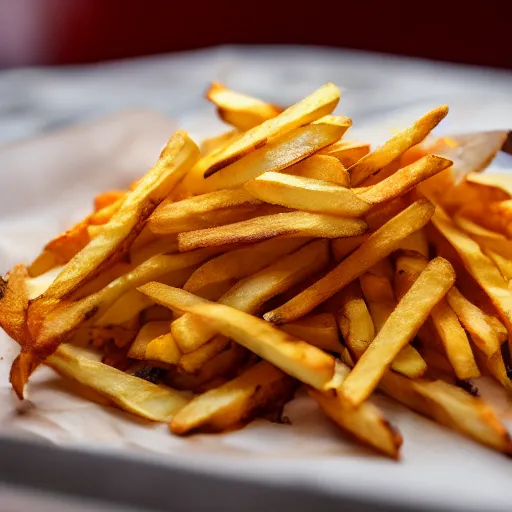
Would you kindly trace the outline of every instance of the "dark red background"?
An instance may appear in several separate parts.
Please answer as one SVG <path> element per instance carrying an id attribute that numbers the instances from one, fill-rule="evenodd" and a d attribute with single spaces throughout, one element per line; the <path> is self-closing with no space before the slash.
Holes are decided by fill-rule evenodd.
<path id="1" fill-rule="evenodd" d="M 50 64 L 79 63 L 234 43 L 251 44 L 273 43 L 288 44 L 310 44 L 362 49 L 442 60 L 500 67 L 512 69 L 512 46 L 510 33 L 512 26 L 512 0 L 459 1 L 437 0 L 422 2 L 411 0 L 354 1 L 244 0 L 65 0 L 67 10 L 57 8 L 62 0 L 37 0 L 47 4 L 52 10 L 52 31 L 58 43 L 46 61 Z"/>

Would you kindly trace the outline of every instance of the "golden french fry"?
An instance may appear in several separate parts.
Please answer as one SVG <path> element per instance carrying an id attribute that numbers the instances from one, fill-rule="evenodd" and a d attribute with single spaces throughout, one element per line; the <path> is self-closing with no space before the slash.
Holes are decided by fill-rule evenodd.
<path id="1" fill-rule="evenodd" d="M 172 235 L 168 236 L 164 236 L 152 241 L 136 250 L 130 252 L 130 263 L 135 266 L 139 265 L 150 258 L 162 254 L 172 254 L 178 252 L 178 244 L 176 235 Z"/>
<path id="2" fill-rule="evenodd" d="M 352 190 L 329 182 L 308 178 L 273 172 L 266 172 L 254 180 L 247 182 L 243 187 L 253 196 L 265 202 L 299 210 L 351 217 L 359 217 L 371 208 L 370 203 L 360 199 Z"/>
<path id="3" fill-rule="evenodd" d="M 396 251 L 400 251 L 404 253 L 409 254 L 418 255 L 424 258 L 429 259 L 430 251 L 428 239 L 424 230 L 420 229 L 399 242 L 396 247 Z"/>
<path id="4" fill-rule="evenodd" d="M 337 158 L 325 155 L 315 154 L 290 167 L 286 168 L 282 172 L 296 176 L 331 182 L 343 187 L 350 188 L 350 177 L 345 167 L 341 164 Z"/>
<path id="5" fill-rule="evenodd" d="M 170 326 L 169 322 L 163 321 L 154 321 L 146 323 L 142 326 L 130 347 L 128 354 L 128 357 L 136 359 L 151 359 L 146 356 L 147 348 L 152 341 L 161 336 L 169 333 Z M 177 359 L 169 364 L 176 364 L 180 355 L 179 351 L 175 351 L 177 355 Z M 173 345 L 177 348 L 175 344 Z"/>
<path id="6" fill-rule="evenodd" d="M 156 235 L 167 235 L 222 225 L 228 223 L 236 222 L 257 214 L 261 202 L 256 199 L 249 193 L 242 189 L 222 190 L 189 198 L 176 202 L 166 201 L 157 207 L 147 222 L 147 228 Z"/>
<path id="7" fill-rule="evenodd" d="M 316 315 L 309 315 L 288 324 L 284 324 L 280 326 L 282 330 L 323 350 L 339 354 L 343 347 L 340 342 L 336 319 L 332 313 L 321 313 Z"/>
<path id="8" fill-rule="evenodd" d="M 226 292 L 240 279 L 255 273 L 282 257 L 288 255 L 312 240 L 308 238 L 274 238 L 256 244 L 252 244 L 223 254 L 206 262 L 194 272 L 184 286 L 185 290 L 210 300 L 217 300 Z"/>
<path id="9" fill-rule="evenodd" d="M 462 324 L 470 335 L 473 342 L 488 358 L 499 351 L 501 345 L 507 338 L 507 331 L 498 319 L 489 317 L 483 311 L 473 304 L 454 286 L 448 293 L 446 298 L 449 304 L 456 314 Z"/>
<path id="10" fill-rule="evenodd" d="M 223 335 L 231 338 L 291 376 L 322 391 L 329 383 L 334 373 L 334 358 L 317 348 L 282 331 L 261 319 L 222 304 L 211 303 L 182 290 L 155 283 L 150 283 L 139 288 L 141 292 L 146 294 L 158 303 L 174 309 L 185 311 L 197 316 Z"/>
<path id="11" fill-rule="evenodd" d="M 191 172 L 187 176 L 184 181 L 185 185 L 197 192 L 211 192 L 216 190 L 236 188 L 266 172 L 272 171 L 277 172 L 287 168 L 312 155 L 319 150 L 340 139 L 348 127 L 323 124 L 314 124 L 298 128 L 271 141 L 263 147 L 252 152 L 239 161 L 233 163 L 206 179 Z"/>
<path id="12" fill-rule="evenodd" d="M 175 413 L 187 404 L 188 400 L 181 394 L 173 389 L 157 385 L 127 374 L 92 358 L 88 352 L 83 349 L 67 344 L 62 344 L 45 362 L 62 375 L 98 392 L 122 409 L 148 420 L 160 422 L 169 422 Z"/>
<path id="13" fill-rule="evenodd" d="M 31 300 L 35 299 L 44 293 L 51 284 L 60 271 L 62 267 L 61 266 L 55 267 L 48 271 L 35 277 L 26 277 L 25 285 L 27 288 L 28 299 Z"/>
<path id="14" fill-rule="evenodd" d="M 366 231 L 366 223 L 359 219 L 338 217 L 330 215 L 297 211 L 264 216 L 219 227 L 181 233 L 178 236 L 179 249 L 183 252 L 199 248 L 203 248 L 236 243 L 251 243 L 264 240 L 278 236 L 332 238 L 345 237 L 359 235 Z"/>
<path id="15" fill-rule="evenodd" d="M 473 277 L 490 298 L 494 306 L 501 315 L 501 319 L 509 331 L 512 329 L 512 294 L 508 288 L 507 283 L 500 273 L 498 269 L 490 259 L 483 254 L 478 244 L 452 223 L 448 222 L 441 214 L 436 212 L 432 219 L 433 224 L 455 249 L 463 261 L 464 265 Z"/>
<path id="16" fill-rule="evenodd" d="M 82 283 L 98 274 L 101 270 L 110 266 L 126 251 L 135 237 L 142 228 L 144 222 L 153 210 L 197 159 L 199 152 L 198 148 L 185 132 L 176 132 L 169 140 L 157 163 L 144 177 L 133 191 L 127 195 L 121 207 L 104 227 L 102 233 L 92 241 L 66 265 L 44 295 L 44 300 L 58 299 L 77 289 Z"/>
<path id="17" fill-rule="evenodd" d="M 512 279 L 512 261 L 504 257 L 500 254 L 485 246 L 485 244 L 481 248 L 483 252 L 496 266 L 505 280 L 509 281 Z"/>
<path id="18" fill-rule="evenodd" d="M 401 300 L 375 338 L 356 364 L 356 365 L 342 385 L 341 392 L 353 405 L 358 405 L 368 397 L 377 385 L 388 367 L 401 349 L 408 344 L 428 317 L 433 308 L 448 291 L 455 281 L 455 273 L 449 262 L 441 258 L 435 258 L 428 265 Z"/>
<path id="19" fill-rule="evenodd" d="M 28 333 L 26 326 L 26 315 L 29 302 L 29 293 L 27 285 L 28 280 L 28 270 L 24 265 L 18 264 L 7 274 L 7 280 L 0 277 L 0 327 L 13 339 L 22 346 L 27 342 Z"/>
<path id="20" fill-rule="evenodd" d="M 273 402 L 282 398 L 290 399 L 295 387 L 292 379 L 269 363 L 262 361 L 236 378 L 219 387 L 202 394 L 192 400 L 174 416 L 170 424 L 170 428 L 173 433 L 181 435 L 194 430 L 201 429 L 209 431 L 221 431 L 231 428 L 240 426 L 249 421 Z"/>
<path id="21" fill-rule="evenodd" d="M 215 151 L 223 149 L 240 137 L 241 133 L 237 130 L 230 130 L 219 135 L 215 136 L 202 140 L 200 147 L 202 155 L 207 155 Z"/>
<path id="22" fill-rule="evenodd" d="M 385 275 L 377 275 L 367 272 L 360 277 L 361 288 L 369 310 L 374 326 L 376 335 L 378 334 L 396 307 L 396 301 L 390 281 Z M 411 378 L 417 378 L 424 374 L 427 368 L 426 363 L 414 347 L 407 345 L 400 351 L 391 364 L 392 369 Z"/>
<path id="23" fill-rule="evenodd" d="M 380 147 L 371 153 L 365 156 L 349 168 L 352 185 L 356 186 L 360 184 L 370 175 L 378 171 L 398 158 L 407 150 L 413 146 L 421 142 L 437 125 L 448 114 L 448 105 L 443 105 L 429 112 L 416 121 L 412 126 L 396 135 Z"/>
<path id="24" fill-rule="evenodd" d="M 136 290 L 130 290 L 119 298 L 102 316 L 95 321 L 95 325 L 104 325 L 102 326 L 117 324 L 121 324 L 131 319 L 140 313 L 140 312 L 154 304 L 150 299 Z"/>
<path id="25" fill-rule="evenodd" d="M 368 225 L 369 231 L 375 231 L 401 212 L 405 210 L 411 204 L 402 197 L 398 197 L 385 203 L 373 206 L 371 210 L 366 214 L 364 218 Z"/>
<path id="26" fill-rule="evenodd" d="M 512 444 L 506 429 L 500 422 L 495 413 L 480 399 L 472 396 L 464 390 L 439 380 L 431 381 L 422 379 L 412 380 L 389 371 L 383 377 L 380 383 L 380 388 L 387 394 L 410 408 L 427 417 L 460 433 L 496 450 L 506 453 L 512 453 Z"/>
<path id="27" fill-rule="evenodd" d="M 375 232 L 333 270 L 314 284 L 280 307 L 265 314 L 264 318 L 268 321 L 275 323 L 284 323 L 293 321 L 305 315 L 374 265 L 383 258 L 388 256 L 395 248 L 398 242 L 425 225 L 433 214 L 435 208 L 428 200 L 420 199 L 395 217 Z"/>
<path id="28" fill-rule="evenodd" d="M 326 415 L 344 431 L 349 433 L 362 443 L 370 446 L 391 458 L 398 459 L 400 447 L 403 441 L 401 434 L 382 414 L 377 407 L 370 403 L 365 403 L 357 408 L 350 405 L 332 390 L 328 392 L 322 392 L 309 388 L 309 394 L 319 405 Z"/>
<path id="29" fill-rule="evenodd" d="M 277 116 L 262 123 L 244 133 L 242 137 L 220 152 L 204 157 L 196 164 L 196 171 L 207 177 L 238 160 L 247 154 L 267 144 L 271 138 L 286 134 L 294 129 L 312 122 L 332 112 L 340 99 L 340 92 L 335 85 L 328 83 L 313 93 L 287 109 Z"/>
<path id="30" fill-rule="evenodd" d="M 345 168 L 349 168 L 370 152 L 370 144 L 361 142 L 347 141 L 338 141 L 322 150 L 317 154 L 335 157 Z"/>
<path id="31" fill-rule="evenodd" d="M 380 182 L 372 186 L 354 190 L 358 197 L 364 201 L 371 204 L 379 204 L 403 195 L 410 191 L 411 189 L 423 181 L 450 167 L 452 163 L 450 160 L 440 157 L 432 155 L 428 155 L 407 166 L 397 170 L 394 174 Z"/>
<path id="32" fill-rule="evenodd" d="M 212 82 L 206 94 L 206 98 L 215 105 L 217 106 L 217 113 L 222 120 L 241 131 L 245 131 L 255 127 L 263 122 L 273 118 L 280 114 L 284 110 L 279 107 L 272 105 L 261 100 L 229 89 L 220 83 Z"/>
<path id="33" fill-rule="evenodd" d="M 297 283 L 321 270 L 328 264 L 329 258 L 328 242 L 324 240 L 317 240 L 310 243 L 248 277 L 240 281 L 235 285 L 218 300 L 221 303 L 248 313 L 256 314 L 269 299 L 285 291 Z M 186 353 L 196 349 L 205 343 L 215 335 L 216 331 L 209 325 L 190 315 L 185 314 L 172 323 L 171 330 L 181 350 Z"/>

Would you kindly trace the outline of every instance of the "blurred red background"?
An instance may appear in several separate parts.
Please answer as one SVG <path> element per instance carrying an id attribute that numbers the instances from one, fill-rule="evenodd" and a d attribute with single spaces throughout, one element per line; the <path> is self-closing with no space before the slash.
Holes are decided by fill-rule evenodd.
<path id="1" fill-rule="evenodd" d="M 0 0 L 0 66 L 83 63 L 197 48 L 220 44 L 309 44 L 351 48 L 512 69 L 512 53 L 510 41 L 512 18 L 512 0 L 488 0 L 484 2 L 472 2 L 456 0 L 432 0 L 428 2 L 397 0 L 350 2 L 340 0 L 300 1 L 259 0 L 255 2 L 238 0 L 190 1 L 157 0 L 142 2 L 138 0 Z"/>

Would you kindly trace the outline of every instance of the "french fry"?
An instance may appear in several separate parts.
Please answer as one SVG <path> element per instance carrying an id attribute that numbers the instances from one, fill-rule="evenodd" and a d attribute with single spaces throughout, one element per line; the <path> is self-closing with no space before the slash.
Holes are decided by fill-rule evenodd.
<path id="1" fill-rule="evenodd" d="M 323 350 L 335 353 L 339 353 L 343 347 L 340 342 L 337 324 L 334 315 L 330 313 L 322 313 L 315 315 L 309 315 L 288 324 L 284 324 L 280 326 L 282 330 Z"/>
<path id="2" fill-rule="evenodd" d="M 512 181 L 509 173 L 488 173 L 472 172 L 466 175 L 466 180 L 471 183 L 499 189 L 504 192 L 510 197 L 512 197 Z M 502 139 L 505 132 L 501 132 L 496 141 L 497 142 L 498 150 L 503 146 L 504 139 Z"/>
<path id="3" fill-rule="evenodd" d="M 450 362 L 458 379 L 465 380 L 478 377 L 480 374 L 467 336 L 456 313 L 451 307 L 446 298 L 442 298 L 432 310 L 431 315 L 433 324 Z M 401 257 L 397 259 L 395 281 L 400 295 L 404 295 L 427 266 L 428 260 L 421 257 Z"/>
<path id="4" fill-rule="evenodd" d="M 329 383 L 334 373 L 334 358 L 321 350 L 280 330 L 268 323 L 256 317 L 222 304 L 211 303 L 196 297 L 182 290 L 165 286 L 158 283 L 150 283 L 139 288 L 141 292 L 146 294 L 156 302 L 171 308 L 187 312 L 197 316 L 223 335 L 231 338 L 291 376 L 322 391 Z"/>
<path id="5" fill-rule="evenodd" d="M 480 399 L 472 396 L 460 388 L 441 381 L 412 380 L 389 371 L 383 377 L 380 383 L 380 388 L 387 394 L 410 408 L 427 417 L 483 444 L 504 453 L 511 453 L 512 445 L 507 431 L 493 411 Z"/>
<path id="6" fill-rule="evenodd" d="M 149 420 L 159 422 L 169 422 L 175 413 L 185 406 L 188 401 L 182 394 L 169 388 L 157 385 L 127 374 L 91 358 L 87 351 L 68 344 L 63 344 L 45 362 L 62 375 L 98 392 L 122 409 L 136 415 Z"/>
<path id="7" fill-rule="evenodd" d="M 237 130 L 230 130 L 217 136 L 214 136 L 203 140 L 200 146 L 202 156 L 212 153 L 214 151 L 218 151 L 226 147 L 240 137 L 241 133 Z"/>
<path id="8" fill-rule="evenodd" d="M 258 99 L 229 89 L 220 83 L 213 82 L 207 92 L 205 97 L 217 107 L 217 112 L 219 116 L 223 121 L 241 131 L 245 131 L 255 127 L 263 122 L 273 118 L 281 113 L 282 109 Z"/>
<path id="9" fill-rule="evenodd" d="M 408 254 L 418 255 L 424 258 L 429 259 L 430 250 L 429 245 L 428 239 L 424 230 L 418 230 L 413 233 L 398 243 L 396 247 L 396 251 Z"/>
<path id="10" fill-rule="evenodd" d="M 370 231 L 375 231 L 381 227 L 394 217 L 411 205 L 402 197 L 398 197 L 385 203 L 373 206 L 369 212 L 364 217 Z"/>
<path id="11" fill-rule="evenodd" d="M 28 335 L 26 324 L 26 315 L 29 302 L 28 287 L 27 288 L 28 270 L 24 265 L 19 264 L 12 269 L 7 276 L 7 280 L 0 277 L 0 327 L 13 339 L 22 346 L 26 343 Z"/>
<path id="12" fill-rule="evenodd" d="M 308 178 L 273 172 L 266 172 L 254 180 L 247 182 L 243 187 L 253 196 L 265 202 L 299 210 L 351 217 L 356 217 L 360 216 L 370 209 L 371 205 L 357 196 L 351 189 L 345 188 L 329 182 Z"/>
<path id="13" fill-rule="evenodd" d="M 221 303 L 248 313 L 256 314 L 269 299 L 285 291 L 297 283 L 323 269 L 328 263 L 329 257 L 328 244 L 327 240 L 318 240 L 310 243 L 250 276 L 240 281 L 235 285 L 218 300 Z M 184 315 L 172 323 L 171 330 L 181 350 L 186 353 L 196 349 L 211 339 L 216 332 L 211 326 L 189 315 Z"/>
<path id="14" fill-rule="evenodd" d="M 454 286 L 448 293 L 446 297 L 449 304 L 456 314 L 463 326 L 469 333 L 474 344 L 489 358 L 498 351 L 501 345 L 507 338 L 507 331 L 498 319 L 490 317 L 464 297 L 464 295 Z"/>
<path id="15" fill-rule="evenodd" d="M 341 164 L 337 158 L 325 155 L 315 154 L 283 170 L 282 172 L 291 175 L 330 182 L 346 188 L 350 188 L 350 177 L 345 167 Z"/>
<path id="16" fill-rule="evenodd" d="M 308 392 L 328 417 L 344 431 L 349 433 L 361 442 L 394 459 L 398 459 L 400 447 L 403 441 L 400 433 L 389 421 L 385 419 L 380 411 L 372 403 L 364 403 L 358 408 L 354 408 L 334 392 L 322 392 L 309 388 Z"/>
<path id="17" fill-rule="evenodd" d="M 178 244 L 176 234 L 159 238 L 135 250 L 130 252 L 130 263 L 135 266 L 139 265 L 150 258 L 162 254 L 172 254 L 178 252 Z"/>
<path id="18" fill-rule="evenodd" d="M 179 366 L 187 372 L 192 373 L 197 371 L 203 367 L 209 360 L 221 353 L 229 347 L 230 342 L 228 338 L 222 335 L 215 335 L 209 337 L 209 341 L 203 343 L 193 350 L 189 350 L 188 353 L 184 353 L 180 358 L 178 362 Z M 192 321 L 193 322 L 199 323 L 196 318 L 192 317 Z M 176 343 L 180 351 L 182 346 Z M 183 315 L 190 320 L 191 317 Z M 176 341 L 174 334 L 172 338 Z"/>
<path id="19" fill-rule="evenodd" d="M 196 192 L 211 192 L 216 190 L 236 188 L 266 172 L 272 171 L 277 172 L 287 168 L 308 157 L 325 147 L 340 139 L 348 127 L 343 127 L 325 124 L 314 124 L 298 128 L 289 133 L 285 134 L 247 155 L 241 160 L 233 163 L 206 179 L 196 175 L 192 172 L 184 179 L 185 186 Z"/>
<path id="20" fill-rule="evenodd" d="M 354 190 L 358 197 L 367 203 L 374 204 L 379 204 L 403 195 L 410 191 L 414 187 L 423 181 L 446 169 L 452 165 L 452 161 L 433 155 L 428 155 L 415 162 L 398 170 L 393 174 L 379 183 L 372 186 Z"/>
<path id="21" fill-rule="evenodd" d="M 277 399 L 284 398 L 291 398 L 295 386 L 292 379 L 269 363 L 262 361 L 236 378 L 219 387 L 206 392 L 191 401 L 174 416 L 170 424 L 170 428 L 173 433 L 181 435 L 199 429 L 210 431 L 221 431 L 242 425 L 250 420 Z"/>
<path id="22" fill-rule="evenodd" d="M 312 311 L 316 307 L 352 281 L 357 278 L 381 259 L 388 256 L 395 248 L 397 243 L 415 231 L 422 228 L 429 220 L 434 211 L 434 207 L 429 201 L 421 199 L 393 218 L 381 228 L 375 232 L 333 270 L 314 284 L 280 307 L 265 314 L 264 318 L 268 321 L 279 324 L 293 321 Z"/>
<path id="23" fill-rule="evenodd" d="M 252 243 L 269 239 L 277 236 L 298 237 L 337 238 L 359 235 L 366 231 L 366 224 L 362 220 L 315 213 L 298 212 L 281 213 L 259 217 L 249 220 L 212 228 L 178 234 L 179 251 L 183 252 L 195 249 L 237 243 Z"/>
<path id="24" fill-rule="evenodd" d="M 161 336 L 169 333 L 169 322 L 161 321 L 153 321 L 145 324 L 141 327 L 136 337 L 131 345 L 127 356 L 136 359 L 149 359 L 145 357 L 147 347 L 152 341 Z M 178 360 L 179 358 L 179 350 L 178 352 Z"/>
<path id="25" fill-rule="evenodd" d="M 307 97 L 287 109 L 277 116 L 262 123 L 244 133 L 242 137 L 220 152 L 203 158 L 196 165 L 196 172 L 198 170 L 207 177 L 238 160 L 247 154 L 265 145 L 274 137 L 282 135 L 331 113 L 339 101 L 340 93 L 337 87 L 332 84 L 328 83 Z"/>
<path id="26" fill-rule="evenodd" d="M 62 267 L 55 267 L 50 270 L 46 272 L 35 277 L 27 277 L 25 283 L 27 289 L 28 299 L 31 300 L 35 299 L 44 293 L 51 284 L 60 271 Z M 22 286 L 20 284 L 16 286 Z"/>
<path id="27" fill-rule="evenodd" d="M 261 203 L 250 194 L 241 188 L 233 190 L 222 190 L 174 202 L 166 201 L 159 206 L 148 219 L 147 228 L 156 235 L 168 235 L 227 224 L 250 218 L 251 214 L 256 215 Z"/>
<path id="28" fill-rule="evenodd" d="M 336 158 L 345 168 L 349 168 L 370 152 L 370 144 L 361 142 L 345 141 L 340 141 L 333 144 L 318 152 L 319 155 L 331 156 Z"/>
<path id="29" fill-rule="evenodd" d="M 240 279 L 255 273 L 282 257 L 293 252 L 311 240 L 307 238 L 275 238 L 228 252 L 206 262 L 194 272 L 184 286 L 185 290 L 210 300 L 217 300 L 226 292 Z"/>
<path id="30" fill-rule="evenodd" d="M 363 182 L 370 175 L 378 171 L 398 158 L 407 150 L 422 141 L 448 113 L 448 106 L 444 105 L 429 112 L 415 122 L 412 126 L 396 135 L 380 147 L 371 153 L 365 156 L 349 168 L 352 185 L 356 186 Z"/>
<path id="31" fill-rule="evenodd" d="M 342 385 L 341 392 L 348 401 L 356 406 L 363 402 L 371 393 L 377 385 L 383 374 L 401 349 L 408 344 L 428 317 L 434 307 L 448 291 L 455 281 L 455 273 L 449 262 L 441 258 L 432 260 L 400 301 L 397 306 Z"/>
<path id="32" fill-rule="evenodd" d="M 465 266 L 474 278 L 489 297 L 495 307 L 499 312 L 502 320 L 509 331 L 512 329 L 512 295 L 509 290 L 506 282 L 493 262 L 483 254 L 478 244 L 453 224 L 446 221 L 441 214 L 436 213 L 432 218 L 433 224 L 455 249 L 461 258 Z"/>
<path id="33" fill-rule="evenodd" d="M 95 321 L 95 325 L 104 325 L 121 324 L 129 320 L 139 314 L 140 312 L 154 304 L 151 300 L 136 290 L 130 290 L 119 298 L 102 316 Z"/>
<path id="34" fill-rule="evenodd" d="M 376 335 L 378 334 L 396 307 L 396 301 L 390 281 L 385 275 L 376 275 L 369 272 L 364 274 L 360 278 L 361 288 L 369 310 L 374 326 Z M 427 367 L 425 362 L 413 346 L 407 345 L 400 351 L 391 364 L 392 369 L 411 378 L 416 378 L 422 376 L 425 372 Z"/>
<path id="35" fill-rule="evenodd" d="M 121 207 L 104 227 L 102 234 L 89 243 L 86 249 L 75 256 L 64 268 L 44 295 L 44 300 L 58 299 L 77 289 L 84 281 L 89 280 L 100 272 L 104 268 L 110 266 L 128 249 L 130 244 L 142 227 L 143 223 L 155 207 L 167 194 L 196 160 L 199 152 L 198 148 L 184 132 L 178 132 L 172 136 L 161 154 L 157 163 L 138 184 L 137 188 L 128 194 Z"/>

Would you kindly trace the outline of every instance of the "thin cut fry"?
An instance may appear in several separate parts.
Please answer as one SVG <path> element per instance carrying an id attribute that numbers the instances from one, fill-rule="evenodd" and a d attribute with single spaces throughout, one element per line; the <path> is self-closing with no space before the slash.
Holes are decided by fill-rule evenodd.
<path id="1" fill-rule="evenodd" d="M 359 217 L 371 208 L 370 203 L 358 197 L 352 190 L 324 181 L 280 173 L 268 172 L 261 175 L 254 180 L 247 182 L 244 186 L 249 193 L 262 201 L 300 210 L 350 217 Z"/>
<path id="2" fill-rule="evenodd" d="M 307 97 L 287 109 L 276 117 L 272 118 L 249 130 L 238 140 L 220 152 L 204 158 L 195 166 L 207 177 L 238 160 L 248 153 L 267 144 L 270 139 L 278 135 L 283 135 L 298 127 L 303 126 L 324 116 L 331 113 L 339 101 L 340 93 L 337 87 L 332 84 L 328 83 Z"/>
<path id="3" fill-rule="evenodd" d="M 236 378 L 219 387 L 206 392 L 191 401 L 174 416 L 170 424 L 170 428 L 173 433 L 181 435 L 197 429 L 212 431 L 221 431 L 242 425 L 262 411 L 271 403 L 283 395 L 289 398 L 294 387 L 292 379 L 267 362 L 262 361 Z"/>
<path id="4" fill-rule="evenodd" d="M 349 168 L 370 152 L 370 144 L 361 142 L 347 141 L 339 141 L 327 147 L 317 154 L 335 157 L 345 168 Z"/>
<path id="5" fill-rule="evenodd" d="M 302 127 L 273 140 L 263 147 L 252 152 L 239 161 L 235 162 L 206 179 L 195 176 L 193 171 L 184 179 L 184 184 L 196 192 L 209 192 L 224 189 L 236 188 L 266 172 L 272 171 L 277 172 L 287 168 L 308 157 L 323 148 L 340 139 L 348 127 L 343 127 L 325 124 L 314 124 Z"/>
<path id="6" fill-rule="evenodd" d="M 213 82 L 205 95 L 207 99 L 217 106 L 217 113 L 222 120 L 241 131 L 245 131 L 255 127 L 263 122 L 280 114 L 282 109 L 258 99 L 229 89 L 220 83 Z"/>
<path id="7" fill-rule="evenodd" d="M 184 289 L 189 292 L 211 300 L 216 300 L 226 292 L 240 279 L 257 272 L 282 257 L 293 252 L 311 240 L 307 238 L 275 238 L 228 252 L 217 257 L 205 263 L 195 271 L 185 285 Z"/>
<path id="8" fill-rule="evenodd" d="M 364 233 L 366 234 L 356 236 L 340 238 L 336 238 L 331 240 L 331 249 L 333 254 L 333 258 L 335 262 L 339 263 L 346 257 L 356 249 L 364 242 L 368 239 L 370 235 L 369 233 Z"/>
<path id="9" fill-rule="evenodd" d="M 380 147 L 373 152 L 363 157 L 349 169 L 352 185 L 356 186 L 363 182 L 370 175 L 378 171 L 398 158 L 407 150 L 413 146 L 421 142 L 437 125 L 448 114 L 448 106 L 444 105 L 429 112 L 415 122 L 412 126 L 396 135 Z"/>
<path id="10" fill-rule="evenodd" d="M 405 194 L 418 184 L 442 171 L 452 165 L 452 161 L 433 155 L 428 155 L 415 162 L 398 170 L 393 174 L 379 183 L 363 189 L 354 189 L 354 192 L 364 201 L 371 204 L 379 204 L 394 198 Z"/>
<path id="11" fill-rule="evenodd" d="M 449 262 L 441 258 L 436 258 L 431 261 L 399 303 L 366 351 L 361 357 L 352 371 L 343 384 L 341 391 L 346 398 L 353 404 L 357 406 L 367 398 L 376 386 L 389 365 L 401 349 L 408 344 L 428 317 L 433 308 L 448 291 L 455 281 L 455 273 Z"/>
<path id="12" fill-rule="evenodd" d="M 280 330 L 268 323 L 258 318 L 225 305 L 212 303 L 196 297 L 182 290 L 165 286 L 158 283 L 150 283 L 138 289 L 146 294 L 156 302 L 171 308 L 191 313 L 199 317 L 225 336 L 231 338 L 291 376 L 322 391 L 329 383 L 334 373 L 334 358 L 321 350 Z"/>
<path id="13" fill-rule="evenodd" d="M 184 252 L 199 248 L 211 247 L 234 243 L 251 243 L 264 240 L 278 236 L 297 237 L 308 237 L 335 238 L 359 235 L 365 232 L 366 228 L 365 222 L 359 219 L 346 218 L 323 214 L 304 212 L 290 212 L 264 216 L 249 220 L 213 228 L 182 233 L 178 235 L 179 251 Z"/>
<path id="14" fill-rule="evenodd" d="M 433 205 L 425 199 L 421 199 L 395 217 L 373 234 L 333 270 L 324 277 L 279 308 L 265 314 L 264 318 L 268 321 L 279 324 L 293 321 L 312 311 L 316 307 L 363 273 L 383 258 L 389 255 L 395 248 L 397 243 L 415 231 L 422 228 L 429 220 L 434 211 Z"/>
<path id="15" fill-rule="evenodd" d="M 159 422 L 169 422 L 175 413 L 187 404 L 188 400 L 178 392 L 169 388 L 153 384 L 142 379 L 130 375 L 90 358 L 87 352 L 77 347 L 67 344 L 63 344 L 45 361 L 48 365 L 67 378 L 78 382 L 98 392 L 122 409 L 146 419 Z"/>

